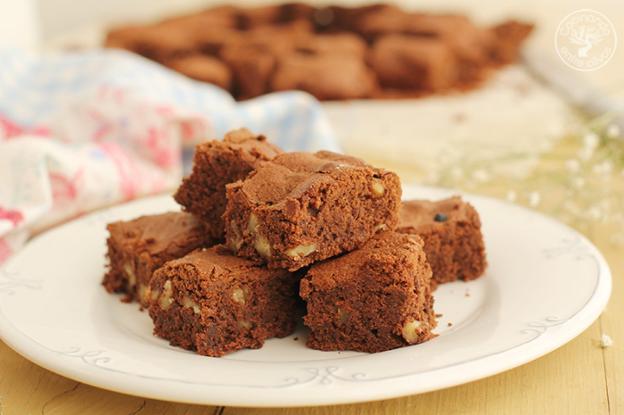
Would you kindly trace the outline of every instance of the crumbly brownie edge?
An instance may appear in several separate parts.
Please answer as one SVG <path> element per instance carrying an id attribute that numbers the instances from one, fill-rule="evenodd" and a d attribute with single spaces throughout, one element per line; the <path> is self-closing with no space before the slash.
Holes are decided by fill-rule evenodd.
<path id="1" fill-rule="evenodd" d="M 273 337 L 285 337 L 293 332 L 301 313 L 298 307 L 296 296 L 297 279 L 283 271 L 270 277 L 264 276 L 254 283 L 252 278 L 247 280 L 247 286 L 234 279 L 225 279 L 210 286 L 210 293 L 197 279 L 197 275 L 193 275 L 193 266 L 184 266 L 173 268 L 166 266 L 156 272 L 151 287 L 152 303 L 148 311 L 154 322 L 154 334 L 167 340 L 173 345 L 180 346 L 203 355 L 218 357 L 234 351 L 247 348 L 252 349 L 260 348 L 266 339 Z M 185 279 L 179 276 L 186 273 Z"/>

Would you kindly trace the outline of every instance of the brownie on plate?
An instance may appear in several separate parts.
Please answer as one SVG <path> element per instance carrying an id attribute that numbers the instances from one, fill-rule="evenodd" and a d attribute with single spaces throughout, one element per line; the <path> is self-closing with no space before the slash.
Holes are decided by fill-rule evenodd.
<path id="1" fill-rule="evenodd" d="M 427 257 L 432 268 L 434 285 L 459 280 L 474 280 L 483 274 L 487 265 L 486 256 L 479 215 L 472 205 L 455 196 L 450 198 L 438 201 L 415 200 L 402 203 L 398 232 L 417 234 L 424 240 Z"/>
<path id="2" fill-rule="evenodd" d="M 210 237 L 220 240 L 223 236 L 223 223 L 221 217 L 224 211 L 226 202 L 225 185 L 244 178 L 263 161 L 270 160 L 282 151 L 268 142 L 264 136 L 256 135 L 245 129 L 238 129 L 227 134 L 222 141 L 215 140 L 200 144 L 196 148 L 192 173 L 184 179 L 174 196 L 175 200 L 188 212 L 192 213 L 209 225 Z"/>
<path id="3" fill-rule="evenodd" d="M 328 260 L 312 266 L 301 282 L 300 295 L 307 303 L 307 314 L 303 320 L 311 331 L 307 344 L 314 349 L 329 351 L 350 350 L 366 352 L 379 352 L 426 341 L 434 336 L 431 331 L 436 325 L 431 292 L 431 270 L 424 253 L 422 240 L 418 236 L 391 232 L 383 232 L 367 242 L 363 247 L 338 258 Z"/>
<path id="4" fill-rule="evenodd" d="M 170 212 L 162 214 L 143 216 L 133 220 L 115 222 L 108 225 L 109 236 L 107 240 L 108 250 L 109 268 L 103 279 L 103 284 L 108 292 L 125 293 L 124 301 L 131 301 L 137 299 L 144 308 L 148 305 L 146 291 L 154 270 L 162 265 L 167 261 L 181 257 L 195 249 L 215 243 L 205 231 L 205 226 L 190 214 L 181 212 Z"/>
<path id="5" fill-rule="evenodd" d="M 244 348 L 260 348 L 266 339 L 273 337 L 283 337 L 292 333 L 301 314 L 297 293 L 299 278 L 284 270 L 272 270 L 255 265 L 247 260 L 233 256 L 222 245 L 204 250 L 197 250 L 182 258 L 167 263 L 155 272 L 150 287 L 151 303 L 149 313 L 155 324 L 154 333 L 175 345 L 209 356 L 219 356 Z"/>
<path id="6" fill-rule="evenodd" d="M 224 214 L 226 241 L 228 245 L 237 255 L 261 262 L 266 262 L 270 268 L 285 268 L 293 271 L 320 260 L 358 248 L 379 231 L 396 228 L 400 204 L 401 188 L 398 176 L 394 173 L 370 166 L 359 159 L 325 151 L 314 153 L 285 153 L 262 165 L 245 179 L 227 186 L 227 206 Z"/>

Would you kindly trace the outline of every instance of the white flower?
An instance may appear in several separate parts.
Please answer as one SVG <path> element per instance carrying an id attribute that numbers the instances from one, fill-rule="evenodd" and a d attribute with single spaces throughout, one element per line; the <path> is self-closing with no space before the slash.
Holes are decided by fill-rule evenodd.
<path id="1" fill-rule="evenodd" d="M 611 161 L 606 160 L 601 163 L 598 164 L 593 167 L 593 172 L 598 174 L 607 175 L 611 173 L 613 168 L 613 165 Z"/>
<path id="2" fill-rule="evenodd" d="M 576 159 L 568 159 L 565 163 L 567 169 L 572 172 L 578 172 L 580 169 L 580 164 L 578 160 Z"/>
<path id="3" fill-rule="evenodd" d="M 484 169 L 480 169 L 473 172 L 472 177 L 479 182 L 485 182 L 489 180 L 490 180 L 490 174 L 486 171 Z"/>
<path id="4" fill-rule="evenodd" d="M 600 208 L 596 206 L 592 206 L 588 211 L 588 215 L 591 216 L 589 217 L 595 220 L 599 220 L 602 216 L 602 212 Z"/>
<path id="5" fill-rule="evenodd" d="M 538 206 L 541 200 L 541 197 L 539 193 L 534 191 L 535 192 L 531 192 L 528 196 L 528 202 L 531 207 L 535 207 Z"/>
<path id="6" fill-rule="evenodd" d="M 607 348 L 612 346 L 613 344 L 613 342 L 612 338 L 608 335 L 603 333 L 601 337 L 600 346 L 603 348 Z"/>
<path id="7" fill-rule="evenodd" d="M 507 193 L 506 198 L 508 201 L 513 202 L 515 201 L 517 197 L 517 193 L 513 190 L 509 190 Z"/>
<path id="8" fill-rule="evenodd" d="M 592 132 L 590 132 L 583 136 L 583 145 L 588 148 L 595 149 L 599 143 L 600 140 L 598 135 Z"/>
<path id="9" fill-rule="evenodd" d="M 580 159 L 585 161 L 590 159 L 599 143 L 600 139 L 595 133 L 590 132 L 583 137 L 583 147 L 579 150 L 578 155 Z"/>
<path id="10" fill-rule="evenodd" d="M 621 132 L 620 129 L 619 125 L 615 124 L 610 124 L 607 128 L 606 130 L 606 134 L 608 138 L 614 139 L 619 137 Z"/>

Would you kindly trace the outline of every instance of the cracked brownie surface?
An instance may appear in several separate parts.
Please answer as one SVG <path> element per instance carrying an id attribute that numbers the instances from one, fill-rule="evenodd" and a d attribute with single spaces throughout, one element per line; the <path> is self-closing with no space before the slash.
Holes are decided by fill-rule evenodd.
<path id="1" fill-rule="evenodd" d="M 227 206 L 224 214 L 226 241 L 228 245 L 237 255 L 267 264 L 271 268 L 285 268 L 292 271 L 326 258 L 355 249 L 363 244 L 379 231 L 394 229 L 397 224 L 401 193 L 400 181 L 395 173 L 370 166 L 359 159 L 330 152 L 324 151 L 315 153 L 285 153 L 262 165 L 245 179 L 227 186 Z"/>

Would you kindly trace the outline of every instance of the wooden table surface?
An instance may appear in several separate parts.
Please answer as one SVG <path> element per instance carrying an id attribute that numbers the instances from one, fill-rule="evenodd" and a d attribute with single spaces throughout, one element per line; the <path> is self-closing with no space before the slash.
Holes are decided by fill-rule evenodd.
<path id="1" fill-rule="evenodd" d="M 602 160 L 583 161 L 574 174 L 562 174 L 576 153 L 580 139 L 564 140 L 538 162 L 532 174 L 521 181 L 503 177 L 475 182 L 457 180 L 436 183 L 500 197 L 515 198 L 518 203 L 527 204 L 565 220 L 585 233 L 601 250 L 606 257 L 614 276 L 613 294 L 607 309 L 600 318 L 578 337 L 563 347 L 533 362 L 507 372 L 465 385 L 430 393 L 371 403 L 315 408 L 265 409 L 199 406 L 171 403 L 114 393 L 76 382 L 45 370 L 26 360 L 0 342 L 0 415 L 54 414 L 275 414 L 421 414 L 624 414 L 624 296 L 624 241 L 613 237 L 624 233 L 622 217 L 624 198 L 624 145 L 620 145 L 612 169 L 599 169 L 595 167 Z M 583 203 L 594 203 L 596 198 L 609 199 L 613 211 L 591 216 L 596 220 L 586 221 L 583 214 L 572 218 L 565 207 L 572 199 L 582 209 L 590 209 Z M 571 190 L 567 180 L 576 180 L 574 176 L 583 177 L 583 182 L 591 186 L 586 189 Z M 395 166 L 407 182 L 420 177 L 403 166 Z M 601 347 L 601 336 L 605 333 L 613 339 L 612 347 Z M 393 167 L 390 160 L 376 160 L 388 167 Z M 540 195 L 540 203 L 535 203 L 535 192 Z"/>

